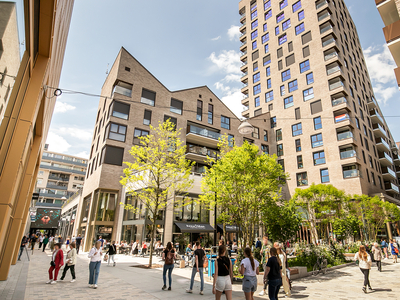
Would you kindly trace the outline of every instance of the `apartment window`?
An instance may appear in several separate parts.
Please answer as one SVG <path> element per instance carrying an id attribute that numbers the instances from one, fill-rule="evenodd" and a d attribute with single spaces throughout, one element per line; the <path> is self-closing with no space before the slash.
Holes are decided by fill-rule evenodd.
<path id="1" fill-rule="evenodd" d="M 379 184 L 381 189 L 383 189 L 382 180 L 380 176 L 376 176 L 378 177 Z"/>
<path id="2" fill-rule="evenodd" d="M 110 106 L 110 114 L 114 117 L 120 118 L 126 120 L 128 120 L 129 117 L 130 105 L 121 102 L 115 101 L 113 101 Z"/>
<path id="3" fill-rule="evenodd" d="M 171 100 L 170 109 L 171 112 L 182 115 L 183 103 L 183 102 L 172 98 Z"/>
<path id="4" fill-rule="evenodd" d="M 366 137 L 365 139 L 364 137 L 365 147 L 368 151 L 370 150 L 369 147 L 369 143 Z"/>
<path id="5" fill-rule="evenodd" d="M 283 43 L 287 42 L 287 35 L 285 34 L 281 36 L 280 36 L 278 40 L 279 44 L 280 45 L 285 44 Z"/>
<path id="6" fill-rule="evenodd" d="M 261 148 L 262 153 L 267 154 L 269 154 L 269 149 L 268 145 L 263 145 L 262 143 Z"/>
<path id="7" fill-rule="evenodd" d="M 168 119 L 169 121 L 169 122 L 173 124 L 176 129 L 177 123 L 177 119 L 173 117 L 166 115 L 164 115 L 164 121 L 165 123 Z"/>
<path id="8" fill-rule="evenodd" d="M 102 149 L 101 162 L 102 163 L 121 166 L 122 166 L 123 160 L 124 148 L 117 147 L 108 145 L 107 145 Z"/>
<path id="9" fill-rule="evenodd" d="M 314 83 L 313 73 L 312 72 L 306 75 L 307 85 Z"/>
<path id="10" fill-rule="evenodd" d="M 296 80 L 289 82 L 288 86 L 289 88 L 289 93 L 292 92 L 293 92 L 298 89 L 298 87 L 297 78 Z"/>
<path id="11" fill-rule="evenodd" d="M 283 64 L 282 60 L 279 60 L 278 63 L 278 69 L 280 72 L 283 68 Z"/>
<path id="12" fill-rule="evenodd" d="M 259 50 L 256 50 L 256 51 L 252 53 L 252 61 L 254 61 L 258 59 L 259 57 Z"/>
<path id="13" fill-rule="evenodd" d="M 272 80 L 271 79 L 267 79 L 267 88 L 270 89 L 272 84 L 271 85 Z"/>
<path id="14" fill-rule="evenodd" d="M 260 97 L 259 96 L 254 99 L 255 104 L 255 108 L 256 107 L 260 106 Z"/>
<path id="15" fill-rule="evenodd" d="M 304 186 L 308 185 L 308 183 L 307 172 L 302 172 L 304 173 L 300 173 L 296 174 L 297 184 L 297 186 Z"/>
<path id="16" fill-rule="evenodd" d="M 314 123 L 314 129 L 317 130 L 322 129 L 322 122 L 321 117 L 317 117 L 313 119 Z"/>
<path id="17" fill-rule="evenodd" d="M 149 131 L 148 130 L 144 130 L 136 128 L 135 127 L 134 134 L 133 144 L 138 145 L 140 145 L 140 141 L 139 137 L 144 136 L 145 136 L 149 135 Z"/>
<path id="18" fill-rule="evenodd" d="M 280 29 L 278 25 L 275 29 L 275 34 L 276 36 L 280 34 Z"/>
<path id="19" fill-rule="evenodd" d="M 291 26 L 291 22 L 289 18 L 287 21 L 286 19 L 286 21 L 282 23 L 282 31 L 284 31 L 290 28 Z"/>
<path id="20" fill-rule="evenodd" d="M 373 172 L 371 172 L 372 183 L 376 186 L 376 184 L 375 177 Z"/>
<path id="21" fill-rule="evenodd" d="M 302 134 L 302 125 L 303 124 L 300 123 L 292 125 L 292 136 L 297 136 Z"/>
<path id="22" fill-rule="evenodd" d="M 142 103 L 152 106 L 154 106 L 155 105 L 156 93 L 148 90 L 146 89 L 142 89 L 141 102 Z"/>
<path id="23" fill-rule="evenodd" d="M 295 109 L 295 118 L 296 120 L 301 119 L 300 107 L 299 109 L 299 107 Z"/>
<path id="24" fill-rule="evenodd" d="M 288 56 L 287 56 L 285 60 L 286 60 L 286 65 L 287 67 L 295 63 L 295 55 L 293 54 Z"/>
<path id="25" fill-rule="evenodd" d="M 208 124 L 213 124 L 213 106 L 214 105 L 210 104 L 208 106 Z"/>
<path id="26" fill-rule="evenodd" d="M 283 96 L 285 95 L 285 85 L 281 85 L 283 86 L 280 86 L 280 95 Z"/>
<path id="27" fill-rule="evenodd" d="M 359 120 L 357 117 L 355 117 L 356 125 L 358 129 L 360 129 L 360 125 Z"/>
<path id="28" fill-rule="evenodd" d="M 278 23 L 284 20 L 285 19 L 284 12 L 282 12 L 276 16 L 276 22 Z"/>
<path id="29" fill-rule="evenodd" d="M 131 84 L 120 81 L 118 81 L 114 87 L 113 89 L 113 93 L 118 93 L 125 96 L 130 97 L 131 97 L 132 93 L 132 91 L 133 85 Z"/>
<path id="30" fill-rule="evenodd" d="M 293 13 L 294 13 L 300 9 L 302 8 L 301 1 L 298 1 L 292 5 L 292 9 Z"/>
<path id="31" fill-rule="evenodd" d="M 330 182 L 329 173 L 328 169 L 321 169 L 320 171 L 321 183 L 325 183 Z"/>
<path id="32" fill-rule="evenodd" d="M 309 56 L 310 56 L 310 48 L 311 47 L 307 46 L 302 49 L 303 51 L 303 58 L 305 58 Z"/>
<path id="33" fill-rule="evenodd" d="M 258 30 L 257 29 L 251 33 L 251 38 L 252 40 L 256 38 L 257 38 L 258 34 Z"/>
<path id="34" fill-rule="evenodd" d="M 265 53 L 268 53 L 269 51 L 269 46 L 267 43 L 264 47 Z M 264 65 L 265 65 L 265 64 L 264 63 Z"/>
<path id="35" fill-rule="evenodd" d="M 326 160 L 325 162 L 325 155 L 324 151 L 321 151 L 313 153 L 313 157 L 314 165 L 316 165 L 325 164 Z"/>
<path id="36" fill-rule="evenodd" d="M 273 109 L 273 104 L 272 103 L 268 105 L 268 111 L 272 111 Z"/>
<path id="37" fill-rule="evenodd" d="M 258 19 L 254 21 L 251 23 L 251 30 L 255 29 L 256 27 L 257 29 L 258 23 Z"/>
<path id="38" fill-rule="evenodd" d="M 366 160 L 365 153 L 362 149 L 362 154 L 364 163 L 366 164 Z"/>
<path id="39" fill-rule="evenodd" d="M 301 145 L 301 141 L 300 139 L 296 139 L 295 142 L 296 152 L 300 152 L 302 150 Z"/>
<path id="40" fill-rule="evenodd" d="M 368 134 L 366 126 L 363 124 L 363 127 L 364 133 L 367 137 L 368 135 Z"/>
<path id="41" fill-rule="evenodd" d="M 291 77 L 290 69 L 287 70 L 281 73 L 282 78 L 282 82 L 283 82 L 290 79 Z"/>
<path id="42" fill-rule="evenodd" d="M 270 76 L 271 74 L 270 67 L 267 67 L 266 70 L 266 76 Z"/>
<path id="43" fill-rule="evenodd" d="M 252 50 L 255 50 L 257 47 L 257 41 L 253 41 L 252 44 Z"/>
<path id="44" fill-rule="evenodd" d="M 259 139 L 259 128 L 256 127 L 255 126 L 252 134 L 252 137 L 255 138 Z"/>
<path id="45" fill-rule="evenodd" d="M 277 147 L 277 156 L 283 156 L 284 154 L 283 148 L 283 144 L 278 144 Z"/>
<path id="46" fill-rule="evenodd" d="M 306 34 L 302 35 L 302 43 L 303 45 L 311 41 L 312 39 L 311 31 L 307 32 Z"/>
<path id="47" fill-rule="evenodd" d="M 262 114 L 262 109 L 261 108 L 254 111 L 254 116 L 257 116 Z"/>
<path id="48" fill-rule="evenodd" d="M 257 10 L 256 10 L 252 12 L 251 13 L 251 20 L 255 19 L 257 16 Z"/>
<path id="49" fill-rule="evenodd" d="M 291 52 L 293 51 L 293 42 L 289 42 L 288 45 L 288 51 Z"/>
<path id="50" fill-rule="evenodd" d="M 230 130 L 230 119 L 231 118 L 227 117 L 221 115 L 221 127 L 226 129 L 229 130 Z"/>
<path id="51" fill-rule="evenodd" d="M 271 7 L 271 0 L 269 0 L 265 2 L 264 5 L 264 10 L 266 10 Z"/>
<path id="52" fill-rule="evenodd" d="M 266 56 L 263 58 L 263 66 L 265 66 L 271 63 L 271 61 L 270 54 Z"/>
<path id="53" fill-rule="evenodd" d="M 202 121 L 202 117 L 203 105 L 203 101 L 199 100 L 197 100 L 197 109 L 196 120 L 201 121 Z"/>
<path id="54" fill-rule="evenodd" d="M 298 155 L 300 156 L 297 156 L 297 165 L 298 169 L 302 169 L 303 167 L 303 162 L 302 155 Z"/>
<path id="55" fill-rule="evenodd" d="M 256 63 L 253 63 L 253 72 L 257 71 L 258 69 L 258 62 L 254 62 Z"/>
<path id="56" fill-rule="evenodd" d="M 312 148 L 314 148 L 318 147 L 323 146 L 323 142 L 322 135 L 320 132 L 319 134 L 313 135 L 311 137 Z"/>
<path id="57" fill-rule="evenodd" d="M 309 60 L 307 60 L 301 63 L 300 64 L 300 73 L 302 73 L 310 69 L 310 67 Z"/>
<path id="58" fill-rule="evenodd" d="M 287 6 L 288 4 L 288 0 L 284 0 L 280 2 L 280 8 L 281 10 Z"/>
<path id="59" fill-rule="evenodd" d="M 300 21 L 304 19 L 305 17 L 304 9 L 302 12 L 301 10 L 298 14 L 298 20 Z"/>
<path id="60" fill-rule="evenodd" d="M 277 159 L 277 163 L 280 165 L 281 165 L 283 171 L 285 171 L 285 169 L 284 160 L 282 159 L 278 160 Z"/>
<path id="61" fill-rule="evenodd" d="M 271 9 L 265 13 L 265 20 L 267 20 L 272 17 L 272 10 Z"/>
<path id="62" fill-rule="evenodd" d="M 228 135 L 228 143 L 229 147 L 233 147 L 234 145 L 234 136 L 232 135 Z"/>
<path id="63" fill-rule="evenodd" d="M 284 108 L 286 109 L 291 107 L 294 106 L 293 97 L 294 96 L 290 96 L 284 99 Z"/>
<path id="64" fill-rule="evenodd" d="M 276 132 L 276 140 L 277 142 L 282 140 L 283 138 L 282 133 L 282 129 L 277 129 Z"/>
<path id="65" fill-rule="evenodd" d="M 270 91 L 265 94 L 265 101 L 266 103 L 272 101 L 274 99 L 273 92 L 272 90 Z"/>
<path id="66" fill-rule="evenodd" d="M 304 101 L 308 101 L 314 98 L 314 95 L 313 88 L 310 88 L 303 91 L 303 99 Z"/>
<path id="67" fill-rule="evenodd" d="M 106 130 L 106 134 L 107 134 L 109 139 L 115 140 L 118 141 L 125 142 L 126 132 L 127 127 L 126 126 L 114 123 L 110 123 L 109 125 L 108 123 Z"/>
<path id="68" fill-rule="evenodd" d="M 262 38 L 262 42 L 263 44 L 269 41 L 269 33 L 267 33 L 263 35 Z"/>
<path id="69" fill-rule="evenodd" d="M 263 31 L 266 32 L 267 30 L 267 23 L 263 24 Z"/>
<path id="70" fill-rule="evenodd" d="M 151 124 L 151 120 L 152 112 L 149 110 L 145 110 L 144 113 L 144 117 L 143 124 L 145 125 L 149 125 Z"/>
<path id="71" fill-rule="evenodd" d="M 295 27 L 295 31 L 296 35 L 298 35 L 305 31 L 305 27 L 304 23 L 303 23 L 299 24 L 299 25 Z"/>
<path id="72" fill-rule="evenodd" d="M 265 138 L 263 138 L 265 142 L 268 142 L 268 131 L 264 130 L 264 136 L 263 137 Z"/>
<path id="73" fill-rule="evenodd" d="M 277 126 L 276 117 L 271 117 L 270 120 L 271 129 L 276 127 Z"/>
<path id="74" fill-rule="evenodd" d="M 253 95 L 256 95 L 260 93 L 261 91 L 261 86 L 259 83 L 257 86 L 256 84 L 253 88 Z"/>

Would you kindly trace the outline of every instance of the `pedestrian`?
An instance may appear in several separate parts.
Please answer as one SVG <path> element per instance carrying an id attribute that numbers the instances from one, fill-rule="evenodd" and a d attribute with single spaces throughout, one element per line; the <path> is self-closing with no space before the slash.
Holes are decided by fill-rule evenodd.
<path id="1" fill-rule="evenodd" d="M 200 286 L 200 295 L 203 295 L 204 281 L 204 260 L 207 259 L 205 252 L 202 248 L 200 243 L 198 240 L 196 243 L 196 249 L 194 252 L 195 261 L 192 270 L 191 280 L 190 283 L 190 288 L 185 292 L 190 293 L 192 293 L 193 286 L 196 273 L 199 272 L 200 276 L 201 285 Z"/>
<path id="2" fill-rule="evenodd" d="M 133 243 L 132 248 L 132 255 L 138 256 L 136 255 L 138 255 L 139 245 L 139 240 L 137 240 Z"/>
<path id="3" fill-rule="evenodd" d="M 245 300 L 254 300 L 254 293 L 257 289 L 257 275 L 259 275 L 259 263 L 253 256 L 250 248 L 246 247 L 244 250 L 244 254 L 245 258 L 241 261 L 239 270 L 242 275 L 244 275 L 242 289 L 245 295 Z"/>
<path id="4" fill-rule="evenodd" d="M 270 257 L 266 265 L 266 269 L 264 273 L 264 283 L 268 282 L 268 294 L 270 300 L 277 300 L 279 291 L 282 284 L 281 268 L 282 264 L 278 255 L 278 250 L 273 246 L 270 250 Z"/>
<path id="5" fill-rule="evenodd" d="M 38 250 L 41 249 L 43 242 L 44 238 L 43 234 L 40 234 L 39 239 L 39 245 Z"/>
<path id="6" fill-rule="evenodd" d="M 355 256 L 356 264 L 357 262 L 361 271 L 364 275 L 364 285 L 362 289 L 364 293 L 367 293 L 367 285 L 370 291 L 372 291 L 372 289 L 369 280 L 369 275 L 372 263 L 370 255 L 367 253 L 364 245 L 361 245 L 359 249 L 359 253 L 358 251 Z"/>
<path id="7" fill-rule="evenodd" d="M 270 256 L 270 247 L 268 243 L 268 238 L 269 237 L 265 236 L 263 238 L 263 244 L 260 252 L 261 256 L 261 263 L 264 271 L 264 273 L 266 269 L 266 265 Z M 259 296 L 263 296 L 266 295 L 267 284 L 268 283 L 264 282 L 263 289 L 259 294 Z"/>
<path id="8" fill-rule="evenodd" d="M 63 270 L 62 276 L 61 276 L 60 280 L 64 280 L 66 274 L 68 270 L 70 270 L 72 278 L 71 283 L 75 282 L 76 277 L 75 276 L 75 267 L 77 254 L 76 249 L 76 244 L 77 243 L 73 242 L 69 244 L 70 249 L 67 253 L 66 260 L 66 264 Z"/>
<path id="9" fill-rule="evenodd" d="M 281 273 L 282 283 L 284 290 L 285 293 L 287 297 L 291 297 L 291 291 L 288 277 L 287 276 L 286 267 L 287 263 L 287 259 L 285 254 L 282 250 L 282 244 L 277 243 L 277 246 L 279 247 L 275 247 L 275 243 L 274 242 L 274 247 L 276 248 L 278 255 L 279 258 L 281 262 L 281 267 L 280 265 Z"/>
<path id="10" fill-rule="evenodd" d="M 393 259 L 393 263 L 397 263 L 398 254 L 399 252 L 398 247 L 396 242 L 392 239 L 391 241 L 390 239 L 390 251 Z"/>
<path id="11" fill-rule="evenodd" d="M 111 259 L 113 260 L 113 264 L 114 268 L 116 264 L 115 261 L 115 255 L 117 251 L 115 243 L 115 241 L 111 241 L 113 242 L 109 245 L 108 251 L 106 253 L 108 256 L 108 267 L 110 264 Z"/>
<path id="12" fill-rule="evenodd" d="M 385 260 L 388 259 L 388 245 L 385 239 L 381 239 L 381 247 L 385 257 L 384 258 Z"/>
<path id="13" fill-rule="evenodd" d="M 69 247 L 70 242 L 70 238 L 68 237 L 66 240 L 66 249 L 70 248 Z"/>
<path id="14" fill-rule="evenodd" d="M 144 241 L 143 240 L 141 251 L 141 256 L 145 257 L 144 256 L 146 255 L 147 251 L 147 243 Z"/>
<path id="15" fill-rule="evenodd" d="M 61 267 L 64 263 L 64 259 L 63 250 L 61 250 L 61 244 L 57 242 L 54 246 L 54 250 L 52 254 L 52 260 L 50 264 L 51 265 L 48 271 L 49 273 L 49 281 L 45 282 L 48 284 L 56 284 L 59 271 Z M 53 270 L 54 272 L 54 277 L 53 274 Z"/>
<path id="16" fill-rule="evenodd" d="M 166 290 L 167 289 L 166 284 L 166 274 L 168 270 L 169 287 L 168 288 L 169 292 L 171 290 L 172 280 L 172 273 L 174 266 L 174 262 L 176 258 L 176 254 L 171 242 L 168 242 L 166 248 L 163 252 L 162 256 L 162 260 L 164 260 L 163 275 L 163 280 L 164 286 L 163 284 L 162 290 Z"/>
<path id="17" fill-rule="evenodd" d="M 73 234 L 72 239 L 71 241 L 73 242 L 76 242 L 76 238 Z"/>
<path id="18" fill-rule="evenodd" d="M 103 248 L 104 244 L 104 238 L 103 240 L 102 236 L 99 236 L 98 242 L 99 240 L 101 244 L 101 248 Z"/>
<path id="19" fill-rule="evenodd" d="M 215 272 L 213 282 L 213 294 L 215 294 L 215 299 L 220 300 L 223 292 L 225 292 L 226 298 L 228 300 L 232 300 L 232 292 L 233 270 L 232 263 L 230 259 L 226 255 L 226 247 L 222 244 L 218 249 L 218 257 L 215 266 Z"/>
<path id="20" fill-rule="evenodd" d="M 372 253 L 374 257 L 374 260 L 376 263 L 378 270 L 379 271 L 381 272 L 382 270 L 382 266 L 381 262 L 383 254 L 382 255 L 382 251 L 379 247 L 378 243 L 374 243 L 373 247 L 372 248 Z"/>
<path id="21" fill-rule="evenodd" d="M 257 248 L 261 249 L 262 248 L 262 244 L 261 243 L 260 238 L 257 238 L 257 241 L 255 245 L 256 250 Z"/>
<path id="22" fill-rule="evenodd" d="M 27 237 L 25 236 L 24 235 L 21 241 L 20 247 L 20 251 L 18 257 L 19 262 L 21 260 L 21 256 L 23 252 L 24 248 L 25 249 L 27 241 Z"/>
<path id="23" fill-rule="evenodd" d="M 100 269 L 102 256 L 101 241 L 99 240 L 97 241 L 96 241 L 94 246 L 90 251 L 88 255 L 88 256 L 91 260 L 90 259 L 89 270 L 89 287 L 96 289 L 97 289 L 98 286 L 97 286 Z"/>
<path id="24" fill-rule="evenodd" d="M 32 256 L 34 253 L 34 248 L 37 240 L 37 236 L 34 234 L 32 234 L 30 240 L 31 246 Z"/>
<path id="25" fill-rule="evenodd" d="M 79 233 L 77 238 L 76 236 L 76 238 L 75 243 L 76 241 L 76 246 L 77 254 L 79 254 L 79 250 L 81 245 L 82 239 L 81 235 Z"/>
<path id="26" fill-rule="evenodd" d="M 47 245 L 49 241 L 49 239 L 47 235 L 45 235 L 45 238 L 43 240 L 43 248 L 42 252 L 44 252 Z"/>

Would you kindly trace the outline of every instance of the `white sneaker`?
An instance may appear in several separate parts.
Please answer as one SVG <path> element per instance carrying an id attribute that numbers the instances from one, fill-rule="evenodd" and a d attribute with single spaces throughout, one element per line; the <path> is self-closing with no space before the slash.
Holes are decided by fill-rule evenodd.
<path id="1" fill-rule="evenodd" d="M 187 293 L 191 293 L 194 292 L 190 289 L 187 289 L 186 291 Z"/>
<path id="2" fill-rule="evenodd" d="M 52 284 L 50 283 L 54 280 L 50 280 L 45 283 L 47 284 Z"/>
<path id="3" fill-rule="evenodd" d="M 259 295 L 260 296 L 264 296 L 265 295 L 265 291 L 264 290 L 260 292 Z"/>
<path id="4" fill-rule="evenodd" d="M 204 295 L 203 291 L 200 291 L 200 295 Z"/>
<path id="5" fill-rule="evenodd" d="M 56 284 L 57 282 L 58 281 L 54 281 L 54 280 L 49 284 Z"/>
<path id="6" fill-rule="evenodd" d="M 74 278 L 73 280 L 69 281 L 72 283 L 76 281 Z"/>
<path id="7" fill-rule="evenodd" d="M 94 285 L 93 284 L 89 284 L 89 288 L 93 288 Z"/>
<path id="8" fill-rule="evenodd" d="M 96 288 L 98 287 L 96 283 L 93 287 L 94 289 L 98 289 Z"/>

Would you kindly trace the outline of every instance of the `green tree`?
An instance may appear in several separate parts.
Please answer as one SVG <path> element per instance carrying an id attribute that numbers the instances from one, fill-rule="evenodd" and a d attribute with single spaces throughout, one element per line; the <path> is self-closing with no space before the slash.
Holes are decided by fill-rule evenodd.
<path id="1" fill-rule="evenodd" d="M 301 225 L 302 220 L 294 202 L 293 201 L 285 202 L 287 201 L 279 202 L 270 201 L 267 206 L 263 207 L 263 215 L 262 222 L 264 225 L 268 234 L 269 238 L 275 241 L 279 241 L 283 242 L 289 240 L 295 237 Z"/>
<path id="2" fill-rule="evenodd" d="M 234 145 L 230 148 L 226 136 L 221 139 L 219 146 L 220 150 L 220 158 L 212 164 L 212 167 L 207 169 L 205 176 L 202 181 L 202 200 L 209 204 L 210 209 L 217 205 L 218 209 L 225 213 L 223 217 L 228 224 L 234 224 L 240 227 L 244 246 L 253 240 L 255 235 L 255 226 L 261 224 L 261 213 L 263 208 L 270 203 L 278 200 L 281 190 L 280 186 L 284 184 L 287 177 L 282 168 L 276 161 L 276 156 L 271 156 L 260 152 L 259 148 L 246 142 L 240 147 Z M 230 219 L 225 218 L 229 214 Z M 217 200 L 215 203 L 215 194 Z"/>
<path id="3" fill-rule="evenodd" d="M 351 214 L 350 211 L 348 215 L 341 218 L 337 217 L 334 218 L 332 222 L 333 231 L 339 240 L 343 240 L 350 236 L 355 237 L 359 232 L 360 228 L 362 225 L 362 223 L 357 216 L 358 215 Z"/>
<path id="4" fill-rule="evenodd" d="M 345 215 L 347 210 L 348 198 L 343 190 L 339 190 L 332 185 L 321 184 L 315 185 L 314 183 L 308 188 L 304 189 L 296 188 L 293 198 L 296 204 L 304 208 L 308 213 L 308 219 L 305 220 L 310 228 L 311 238 L 312 243 L 316 244 L 316 243 L 319 238 L 317 228 L 317 219 L 320 226 L 328 228 L 329 232 L 329 225 L 333 222 L 335 218 L 341 218 Z"/>
<path id="5" fill-rule="evenodd" d="M 150 135 L 139 137 L 140 145 L 134 145 L 130 151 L 133 162 L 124 162 L 128 167 L 124 169 L 124 176 L 120 182 L 126 187 L 126 191 L 137 199 L 140 205 L 134 206 L 129 204 L 125 205 L 125 209 L 138 213 L 138 207 L 142 206 L 146 210 L 151 223 L 151 229 L 150 254 L 149 267 L 151 267 L 154 241 L 156 229 L 156 221 L 158 217 L 166 207 L 168 205 L 172 205 L 174 195 L 178 193 L 182 193 L 190 189 L 193 183 L 189 176 L 191 171 L 191 162 L 185 159 L 186 150 L 186 146 L 179 137 L 181 130 L 175 130 L 175 125 L 168 120 L 157 127 L 150 126 Z M 184 205 L 188 203 L 179 203 L 179 205 Z"/>

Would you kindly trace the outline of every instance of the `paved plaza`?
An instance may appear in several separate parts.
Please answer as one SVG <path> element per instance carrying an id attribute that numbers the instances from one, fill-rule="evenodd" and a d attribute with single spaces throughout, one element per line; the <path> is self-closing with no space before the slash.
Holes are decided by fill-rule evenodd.
<path id="1" fill-rule="evenodd" d="M 30 263 L 27 259 L 25 252 L 21 259 L 10 271 L 9 279 L 0 283 L 0 299 L 5 300 L 27 300 L 60 299 L 64 300 L 81 298 L 86 299 L 161 299 L 165 300 L 172 299 L 213 299 L 211 282 L 206 282 L 203 296 L 199 294 L 199 276 L 197 276 L 193 294 L 189 295 L 185 293 L 190 281 L 191 268 L 180 269 L 176 267 L 173 272 L 173 280 L 172 291 L 162 291 L 162 269 L 147 270 L 131 266 L 145 263 L 148 259 L 122 255 L 117 255 L 117 263 L 116 267 L 109 266 L 105 263 L 102 264 L 99 279 L 98 290 L 88 288 L 88 262 L 87 253 L 79 254 L 76 267 L 77 281 L 70 284 L 71 277 L 69 272 L 64 281 L 53 285 L 44 284 L 48 279 L 48 269 L 50 261 L 50 251 L 43 252 L 35 249 L 34 255 L 30 255 Z M 400 263 L 394 264 L 387 259 L 383 265 L 383 272 L 379 273 L 375 267 L 370 274 L 371 284 L 375 291 L 366 295 L 361 290 L 363 279 L 362 275 L 358 268 L 354 265 L 339 269 L 330 271 L 325 275 L 320 275 L 316 277 L 308 277 L 294 281 L 291 299 L 298 299 L 400 299 L 400 287 L 399 283 Z M 234 299 L 245 299 L 241 289 L 241 285 L 234 285 Z M 255 299 L 268 299 L 267 295 L 259 298 L 258 294 L 263 286 L 259 286 Z M 155 257 L 155 263 L 159 263 L 159 258 Z M 285 295 L 281 293 L 281 299 Z"/>

